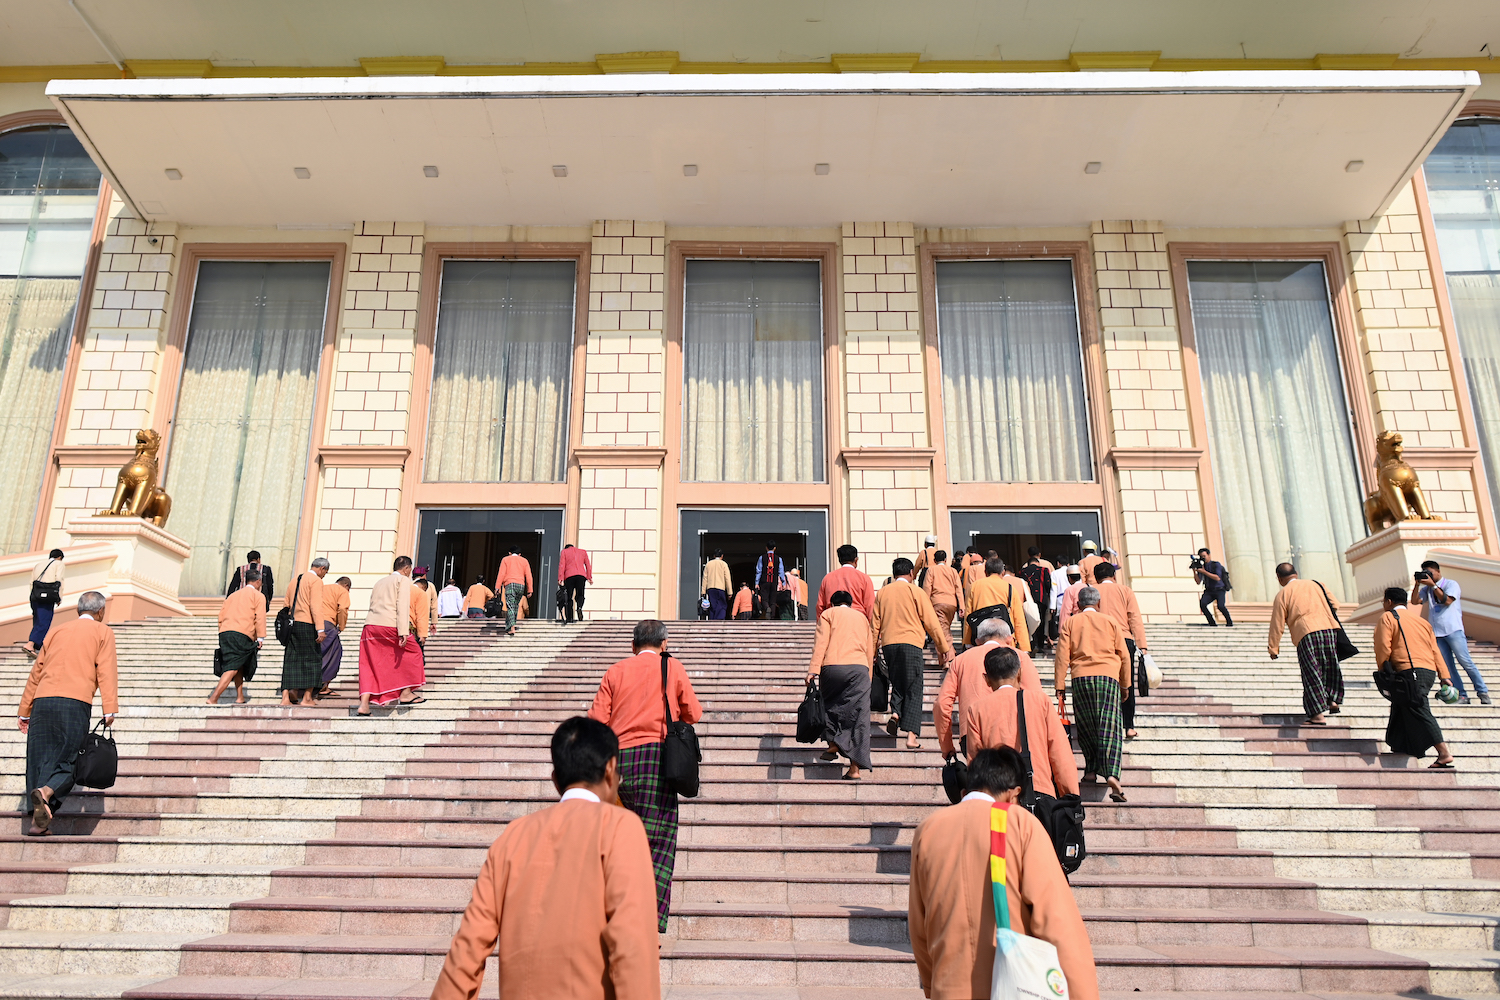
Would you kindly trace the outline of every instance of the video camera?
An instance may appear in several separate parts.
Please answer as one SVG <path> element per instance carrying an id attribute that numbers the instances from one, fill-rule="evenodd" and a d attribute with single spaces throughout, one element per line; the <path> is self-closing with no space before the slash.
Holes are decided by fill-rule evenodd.
<path id="1" fill-rule="evenodd" d="M 1189 570 L 1202 570 L 1206 568 L 1206 563 L 1202 556 L 1197 554 L 1194 554 L 1189 557 Z"/>

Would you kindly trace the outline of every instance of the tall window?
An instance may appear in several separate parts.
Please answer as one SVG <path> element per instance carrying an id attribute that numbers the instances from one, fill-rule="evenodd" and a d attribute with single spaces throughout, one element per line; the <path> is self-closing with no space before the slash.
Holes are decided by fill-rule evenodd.
<path id="1" fill-rule="evenodd" d="M 1315 261 L 1189 261 L 1188 268 L 1192 314 L 1202 378 L 1221 532 L 1236 599 L 1243 601 L 1269 601 L 1276 591 L 1274 565 L 1293 561 L 1302 576 L 1322 581 L 1335 600 L 1354 597 L 1353 577 L 1343 557 L 1348 546 L 1364 536 L 1359 483 L 1323 265 Z"/>
<path id="2" fill-rule="evenodd" d="M 205 261 L 199 265 L 171 442 L 167 486 L 173 498 L 172 530 L 191 542 L 193 551 L 184 569 L 180 592 L 197 596 L 222 594 L 230 568 L 252 548 L 284 579 L 291 579 L 297 539 L 330 280 L 329 262 L 267 262 Z"/>
<path id="3" fill-rule="evenodd" d="M 492 261 L 452 260 L 444 262 L 436 336 L 425 475 L 428 482 L 558 482 L 565 479 L 572 348 L 574 339 L 576 263 L 572 261 Z"/>
<path id="4" fill-rule="evenodd" d="M 0 411 L 6 420 L 0 450 L 0 552 L 15 553 L 29 550 L 31 532 L 57 411 L 62 375 L 68 356 L 81 273 L 85 265 L 101 175 L 70 131 L 61 125 L 16 130 L 0 135 Z"/>
<path id="5" fill-rule="evenodd" d="M 1447 131 L 1426 163 L 1425 170 L 1441 257 L 1447 280 L 1471 400 L 1478 425 L 1480 446 L 1491 497 L 1500 500 L 1500 120 L 1458 121 Z"/>
<path id="6" fill-rule="evenodd" d="M 686 262 L 683 355 L 685 395 L 682 476 L 687 481 L 750 482 L 824 482 L 823 345 L 820 263 L 811 260 L 690 260 Z"/>
<path id="7" fill-rule="evenodd" d="M 936 266 L 939 345 L 943 391 L 945 439 L 949 477 L 954 481 L 1003 482 L 1091 481 L 1093 474 L 1079 330 L 1071 260 L 982 260 L 938 262 Z"/>

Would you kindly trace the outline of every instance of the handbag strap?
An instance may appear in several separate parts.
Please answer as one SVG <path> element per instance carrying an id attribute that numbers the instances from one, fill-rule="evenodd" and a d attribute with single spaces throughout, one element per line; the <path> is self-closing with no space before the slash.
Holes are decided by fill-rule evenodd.
<path id="1" fill-rule="evenodd" d="M 1008 805 L 996 801 L 990 811 L 990 867 L 993 901 L 997 928 L 1010 930 L 1011 926 L 1006 885 L 1006 844 L 1008 820 Z"/>
<path id="2" fill-rule="evenodd" d="M 1035 799 L 1034 780 L 1034 770 L 1029 748 L 1029 736 L 1027 728 L 1024 701 L 1024 689 L 1018 687 L 1016 694 L 1018 735 L 1020 744 L 1019 751 L 1026 766 L 1025 778 L 1022 790 L 1024 805 L 1031 806 Z"/>
<path id="3" fill-rule="evenodd" d="M 300 595 L 300 584 L 304 574 L 298 574 L 297 580 L 294 589 L 294 596 L 293 601 L 290 607 L 292 621 L 295 623 L 296 606 Z"/>
<path id="4" fill-rule="evenodd" d="M 662 694 L 664 707 L 664 736 L 670 734 L 670 725 L 673 721 L 667 689 L 668 681 L 668 665 L 669 655 L 665 650 L 661 650 L 661 657 Z"/>
<path id="5" fill-rule="evenodd" d="M 45 573 L 49 570 L 51 565 L 57 560 L 51 558 L 48 563 L 38 575 L 38 578 L 32 582 L 41 582 L 40 577 L 45 575 Z"/>
<path id="6" fill-rule="evenodd" d="M 1313 581 L 1317 585 L 1324 596 L 1330 611 L 1338 625 L 1342 627 L 1341 620 L 1338 613 L 1324 587 L 1319 581 Z"/>

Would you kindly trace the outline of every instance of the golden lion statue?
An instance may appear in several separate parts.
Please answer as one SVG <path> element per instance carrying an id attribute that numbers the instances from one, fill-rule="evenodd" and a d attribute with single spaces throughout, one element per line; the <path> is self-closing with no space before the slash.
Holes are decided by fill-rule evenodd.
<path id="1" fill-rule="evenodd" d="M 1378 489 L 1367 497 L 1364 503 L 1364 516 L 1373 533 L 1403 520 L 1443 520 L 1430 511 L 1415 471 L 1403 458 L 1403 439 L 1400 433 L 1386 430 L 1377 437 L 1376 481 Z"/>
<path id="2" fill-rule="evenodd" d="M 150 521 L 159 527 L 164 527 L 171 510 L 171 498 L 157 483 L 158 473 L 157 453 L 161 442 L 160 434 L 150 429 L 141 429 L 135 434 L 136 450 L 134 456 L 120 470 L 112 503 L 108 510 L 99 512 L 99 516 L 125 516 L 138 517 Z"/>

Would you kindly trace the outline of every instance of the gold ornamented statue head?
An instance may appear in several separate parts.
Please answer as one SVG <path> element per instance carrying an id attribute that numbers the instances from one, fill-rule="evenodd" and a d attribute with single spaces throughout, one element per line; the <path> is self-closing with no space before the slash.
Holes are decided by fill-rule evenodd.
<path id="1" fill-rule="evenodd" d="M 160 434 L 152 429 L 144 428 L 137 431 L 135 454 L 120 470 L 112 503 L 108 510 L 99 512 L 99 516 L 118 516 L 141 517 L 163 528 L 171 509 L 171 498 L 157 483 L 158 477 L 157 455 L 161 441 Z"/>
<path id="2" fill-rule="evenodd" d="M 1443 520 L 1431 512 L 1415 471 L 1403 458 L 1403 439 L 1401 433 L 1387 430 L 1376 437 L 1376 490 L 1367 497 L 1364 504 L 1364 516 L 1373 533 L 1401 521 L 1414 520 Z"/>

